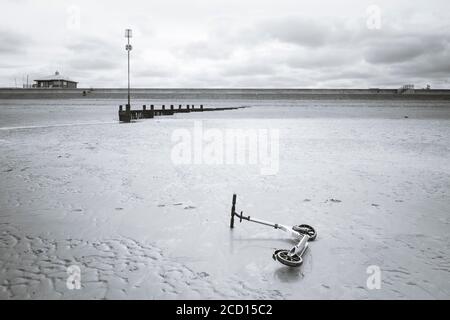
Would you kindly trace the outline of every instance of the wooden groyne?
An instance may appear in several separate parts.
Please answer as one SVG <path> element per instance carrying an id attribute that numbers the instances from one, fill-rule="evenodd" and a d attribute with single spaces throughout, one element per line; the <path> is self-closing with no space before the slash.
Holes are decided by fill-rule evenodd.
<path id="1" fill-rule="evenodd" d="M 119 117 L 119 121 L 126 122 L 130 122 L 131 120 L 144 119 L 148 119 L 153 118 L 157 116 L 170 116 L 176 113 L 204 112 L 213 111 L 234 110 L 244 108 L 246 107 L 233 107 L 209 108 L 202 105 L 197 106 L 193 104 L 184 106 L 182 105 L 162 105 L 160 109 L 155 108 L 155 105 L 151 105 L 147 109 L 147 105 L 143 105 L 142 109 L 136 110 L 131 110 L 131 107 L 129 105 L 125 105 L 125 110 L 120 104 L 118 113 Z"/>

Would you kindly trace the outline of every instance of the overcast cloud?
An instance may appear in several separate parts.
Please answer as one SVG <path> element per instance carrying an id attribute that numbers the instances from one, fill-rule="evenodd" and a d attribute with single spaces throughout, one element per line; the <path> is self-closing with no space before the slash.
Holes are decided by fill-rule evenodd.
<path id="1" fill-rule="evenodd" d="M 56 70 L 79 82 L 81 87 L 126 87 L 126 62 L 124 29 L 129 27 L 134 30 L 132 58 L 132 85 L 138 87 L 254 87 L 258 88 L 281 87 L 327 88 L 348 87 L 360 88 L 375 87 L 397 87 L 411 82 L 417 87 L 450 88 L 450 2 L 446 0 L 413 1 L 379 1 L 349 0 L 344 1 L 254 0 L 217 0 L 111 1 L 15 0 L 2 0 L 0 18 L 0 87 L 10 87 L 21 83 L 28 73 L 31 79 L 52 74 Z M 377 5 L 381 10 L 381 29 L 371 29 L 367 27 L 368 14 L 367 9 L 370 5 Z"/>

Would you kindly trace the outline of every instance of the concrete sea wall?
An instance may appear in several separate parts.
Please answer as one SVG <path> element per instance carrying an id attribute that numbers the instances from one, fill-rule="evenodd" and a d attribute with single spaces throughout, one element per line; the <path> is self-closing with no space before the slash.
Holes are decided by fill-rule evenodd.
<path id="1" fill-rule="evenodd" d="M 141 89 L 131 89 L 131 98 L 138 99 L 233 99 L 258 100 L 262 99 L 267 100 L 281 100 L 286 99 L 290 100 L 313 99 L 411 99 L 423 99 L 450 100 L 450 90 L 415 90 L 414 93 L 398 93 L 396 89 L 148 89 L 145 88 Z M 40 89 L 4 88 L 0 90 L 0 99 L 80 99 L 84 98 L 89 99 L 117 99 L 126 98 L 127 94 L 127 89 L 100 88 L 59 89 Z"/>

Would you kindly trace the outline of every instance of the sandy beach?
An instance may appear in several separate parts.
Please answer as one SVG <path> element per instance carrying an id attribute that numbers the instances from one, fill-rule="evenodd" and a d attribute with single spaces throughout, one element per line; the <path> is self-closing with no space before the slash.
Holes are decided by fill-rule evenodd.
<path id="1" fill-rule="evenodd" d="M 117 120 L 117 100 L 0 100 L 0 299 L 176 299 L 355 299 L 450 299 L 450 101 L 353 101 L 201 100 L 207 106 L 251 106 L 245 109 L 217 112 L 181 114 L 123 124 Z M 262 175 L 257 165 L 178 165 L 171 162 L 172 134 L 177 129 L 191 130 L 199 123 L 206 129 L 275 129 L 279 131 L 279 168 L 275 175 Z M 232 193 L 238 194 L 238 209 L 249 215 L 286 224 L 309 223 L 318 230 L 317 240 L 312 242 L 300 269 L 290 269 L 272 260 L 273 249 L 290 247 L 293 242 L 281 232 L 245 222 L 228 229 Z M 81 290 L 71 290 L 67 288 L 68 268 L 74 265 L 81 269 Z M 367 287 L 368 267 L 376 265 L 381 269 L 381 288 L 373 290 Z M 134 101 L 140 107 L 146 101 Z"/>

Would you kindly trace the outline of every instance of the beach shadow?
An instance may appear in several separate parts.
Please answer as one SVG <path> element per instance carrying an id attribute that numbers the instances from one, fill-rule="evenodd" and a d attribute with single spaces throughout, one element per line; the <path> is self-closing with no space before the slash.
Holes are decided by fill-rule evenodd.
<path id="1" fill-rule="evenodd" d="M 282 245 L 284 249 L 289 249 L 293 246 L 299 242 L 294 239 L 288 239 L 268 237 L 248 238 L 239 237 L 235 237 L 233 233 L 233 229 L 232 229 L 229 236 L 230 250 L 231 253 L 234 253 L 235 249 L 235 248 L 234 244 L 238 242 L 239 243 L 249 244 L 265 243 L 269 244 L 270 243 L 284 243 L 287 245 Z M 279 244 L 276 246 L 272 247 L 272 250 L 281 249 Z"/>
<path id="2" fill-rule="evenodd" d="M 230 252 L 234 252 L 234 242 L 255 243 L 263 242 L 265 243 L 269 242 L 286 243 L 285 247 L 283 246 L 284 249 L 289 249 L 298 243 L 298 239 L 286 238 L 260 237 L 251 238 L 249 237 L 235 237 L 232 229 L 229 236 L 230 242 Z M 280 266 L 274 271 L 274 278 L 283 283 L 294 282 L 302 280 L 304 277 L 303 269 L 304 267 L 304 263 L 299 267 L 291 267 L 283 265 L 279 262 L 275 262 Z M 309 254 L 308 249 L 304 256 L 308 258 Z M 273 250 L 277 250 L 274 247 Z"/>
<path id="3" fill-rule="evenodd" d="M 303 265 L 295 268 L 282 265 L 278 262 L 273 262 L 281 265 L 274 271 L 274 277 L 279 281 L 284 283 L 293 282 L 299 281 L 304 278 L 303 270 Z M 291 239 L 276 239 L 268 237 L 252 238 L 235 238 L 230 231 L 230 251 L 234 253 L 234 247 L 233 243 L 237 242 L 254 243 L 264 242 L 265 243 L 272 241 L 282 242 L 286 243 L 285 249 L 287 249 L 294 245 L 298 243 L 298 241 Z M 273 247 L 272 250 L 276 250 Z"/>
<path id="4" fill-rule="evenodd" d="M 305 277 L 302 271 L 302 266 L 296 268 L 285 266 L 280 266 L 274 273 L 274 277 L 281 282 L 285 283 L 289 282 L 293 282 L 301 280 Z"/>

